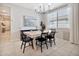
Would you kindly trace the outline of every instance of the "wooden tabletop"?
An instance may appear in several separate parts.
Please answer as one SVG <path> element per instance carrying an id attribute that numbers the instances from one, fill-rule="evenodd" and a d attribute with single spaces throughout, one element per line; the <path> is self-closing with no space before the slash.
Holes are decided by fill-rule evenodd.
<path id="1" fill-rule="evenodd" d="M 25 33 L 28 37 L 29 36 L 33 38 L 38 36 L 41 35 L 41 31 L 32 31 L 28 32 L 24 32 L 24 35 Z"/>

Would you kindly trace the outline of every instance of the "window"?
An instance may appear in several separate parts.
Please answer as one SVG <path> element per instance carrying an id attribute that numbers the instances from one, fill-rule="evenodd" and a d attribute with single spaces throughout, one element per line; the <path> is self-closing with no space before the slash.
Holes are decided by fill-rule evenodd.
<path id="1" fill-rule="evenodd" d="M 62 7 L 64 8 L 60 8 L 58 11 L 58 28 L 69 28 L 69 24 L 68 15 L 68 7 Z"/>
<path id="2" fill-rule="evenodd" d="M 68 13 L 68 7 L 67 6 L 62 8 L 57 9 L 54 11 L 48 14 L 48 26 L 49 30 L 51 28 L 69 28 L 69 24 Z"/>
<path id="3" fill-rule="evenodd" d="M 49 14 L 48 15 L 48 28 L 51 28 L 49 29 L 53 28 L 57 28 L 57 11 L 55 11 Z"/>
<path id="4" fill-rule="evenodd" d="M 64 20 L 59 20 L 58 23 L 58 28 L 68 28 L 69 27 L 68 23 L 68 19 L 62 19 Z"/>
<path id="5" fill-rule="evenodd" d="M 28 16 L 24 16 L 24 26 L 27 27 L 33 27 L 38 28 L 39 27 L 40 19 L 38 17 Z"/>

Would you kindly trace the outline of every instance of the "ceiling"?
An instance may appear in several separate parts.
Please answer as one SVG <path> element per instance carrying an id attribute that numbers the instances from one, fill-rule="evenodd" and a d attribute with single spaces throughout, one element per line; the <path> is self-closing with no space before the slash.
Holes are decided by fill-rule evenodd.
<path id="1" fill-rule="evenodd" d="M 32 10 L 41 4 L 35 3 L 14 3 L 14 4 L 25 8 L 32 9 Z"/>
<path id="2" fill-rule="evenodd" d="M 43 4 L 44 5 L 46 10 L 48 10 L 48 5 L 50 4 L 46 3 L 14 3 L 14 4 L 22 7 L 27 8 L 32 10 L 39 9 L 38 7 Z M 51 4 L 50 9 L 56 8 L 54 7 L 58 7 L 65 4 L 66 3 L 51 3 L 50 6 Z"/>

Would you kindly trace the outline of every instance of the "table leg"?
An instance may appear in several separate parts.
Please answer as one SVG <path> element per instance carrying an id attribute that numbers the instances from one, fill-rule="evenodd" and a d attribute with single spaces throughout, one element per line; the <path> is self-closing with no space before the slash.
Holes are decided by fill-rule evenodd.
<path id="1" fill-rule="evenodd" d="M 35 37 L 33 41 L 34 49 L 34 50 L 38 49 L 36 47 L 36 42 Z"/>

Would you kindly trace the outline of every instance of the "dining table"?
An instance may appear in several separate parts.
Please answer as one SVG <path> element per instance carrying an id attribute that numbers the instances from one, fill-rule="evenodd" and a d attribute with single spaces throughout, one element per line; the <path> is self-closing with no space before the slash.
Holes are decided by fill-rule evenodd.
<path id="1" fill-rule="evenodd" d="M 33 38 L 33 44 L 35 51 L 37 49 L 36 46 L 36 39 L 35 41 L 36 37 L 37 37 L 41 35 L 41 31 L 27 31 L 25 32 L 24 33 L 24 34 L 32 38 Z M 50 33 L 50 31 L 49 30 L 45 30 L 44 33 Z"/>

